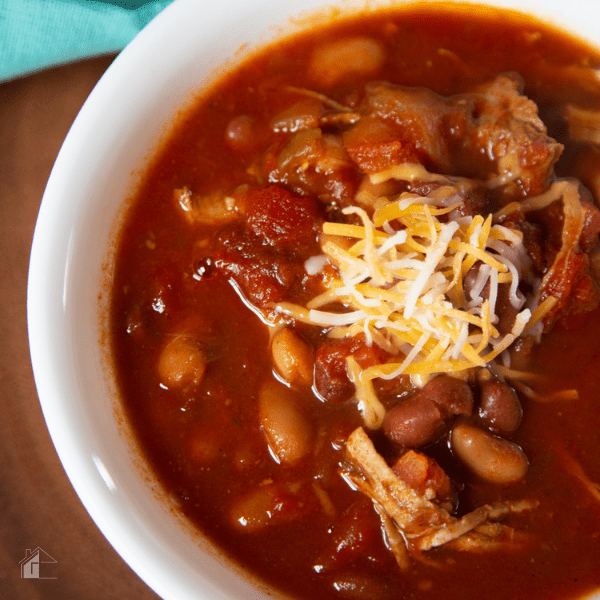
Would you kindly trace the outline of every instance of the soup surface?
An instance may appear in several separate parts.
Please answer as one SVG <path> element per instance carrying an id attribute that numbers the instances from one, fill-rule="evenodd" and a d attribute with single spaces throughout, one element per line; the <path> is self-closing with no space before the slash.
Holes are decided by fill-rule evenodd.
<path id="1" fill-rule="evenodd" d="M 599 265 L 598 254 L 600 171 L 600 55 L 564 35 L 519 15 L 429 4 L 342 19 L 268 48 L 223 78 L 180 118 L 167 143 L 152 161 L 131 207 L 119 241 L 111 309 L 111 340 L 123 402 L 143 452 L 178 509 L 238 562 L 268 583 L 298 599 L 487 598 L 576 598 L 600 587 L 600 377 L 595 366 L 600 355 Z"/>

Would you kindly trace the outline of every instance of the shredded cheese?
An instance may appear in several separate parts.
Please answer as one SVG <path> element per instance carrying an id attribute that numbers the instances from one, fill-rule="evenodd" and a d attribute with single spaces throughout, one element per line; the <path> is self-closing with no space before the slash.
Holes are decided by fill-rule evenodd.
<path id="1" fill-rule="evenodd" d="M 499 220 L 504 218 L 514 212 L 520 211 L 525 212 L 540 210 L 561 199 L 567 190 L 575 186 L 574 182 L 567 180 L 555 181 L 546 191 L 539 195 L 523 200 L 512 202 L 508 204 L 494 214 L 494 219 Z"/>
<path id="2" fill-rule="evenodd" d="M 441 372 L 457 373 L 476 367 L 483 367 L 498 357 L 518 338 L 539 322 L 556 302 L 552 297 L 537 305 L 524 307 L 524 299 L 518 290 L 522 268 L 527 261 L 521 233 L 495 222 L 492 215 L 467 217 L 451 220 L 443 217 L 458 206 L 455 201 L 448 205 L 448 198 L 457 198 L 451 191 L 433 194 L 425 198 L 406 192 L 393 201 L 382 198 L 371 217 L 362 207 L 348 207 L 342 212 L 355 216 L 361 224 L 324 223 L 322 252 L 338 275 L 328 279 L 326 290 L 303 307 L 289 304 L 278 304 L 277 309 L 300 321 L 329 328 L 328 335 L 333 338 L 364 335 L 367 345 L 376 344 L 397 357 L 385 363 L 362 369 L 352 356 L 347 358 L 347 372 L 356 389 L 356 396 L 365 424 L 371 428 L 380 427 L 385 411 L 377 398 L 373 384 L 374 379 L 392 379 L 404 374 L 421 380 Z M 510 332 L 502 336 L 496 328 L 498 289 L 499 284 L 509 284 L 509 300 L 519 311 Z M 478 269 L 466 286 L 465 279 L 474 266 Z"/>

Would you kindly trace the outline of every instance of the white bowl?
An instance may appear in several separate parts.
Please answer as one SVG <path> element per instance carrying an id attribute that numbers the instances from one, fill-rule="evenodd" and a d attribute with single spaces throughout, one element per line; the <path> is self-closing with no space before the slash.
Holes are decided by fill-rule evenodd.
<path id="1" fill-rule="evenodd" d="M 102 337 L 115 236 L 123 215 L 123 201 L 132 192 L 147 159 L 167 133 L 176 112 L 190 103 L 195 93 L 211 81 L 218 66 L 241 57 L 235 52 L 247 43 L 250 47 L 299 28 L 289 18 L 331 4 L 318 0 L 222 0 L 217 3 L 198 0 L 177 0 L 146 27 L 113 63 L 89 97 L 66 138 L 47 185 L 37 222 L 31 257 L 28 294 L 28 315 L 31 355 L 39 397 L 53 442 L 74 488 L 101 531 L 133 570 L 163 598 L 177 600 L 267 598 L 262 592 L 230 566 L 179 518 L 164 497 L 137 453 L 120 408 Z M 596 0 L 570 0 L 567 12 L 563 0 L 488 0 L 485 4 L 522 10 L 554 23 L 588 41 L 600 43 L 600 13 Z M 337 3 L 347 9 L 363 8 L 363 3 L 351 1 Z M 372 1 L 369 6 L 388 6 L 390 2 Z"/>

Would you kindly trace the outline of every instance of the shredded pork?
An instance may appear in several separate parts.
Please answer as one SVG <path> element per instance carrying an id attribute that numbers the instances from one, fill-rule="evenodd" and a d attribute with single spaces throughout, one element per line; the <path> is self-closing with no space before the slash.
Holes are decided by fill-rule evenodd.
<path id="1" fill-rule="evenodd" d="M 420 552 L 444 545 L 448 545 L 458 550 L 483 551 L 495 549 L 507 542 L 514 542 L 516 531 L 498 521 L 510 514 L 533 510 L 537 506 L 537 502 L 525 499 L 518 501 L 505 501 L 479 507 L 461 518 L 456 518 L 433 501 L 419 494 L 397 476 L 377 452 L 372 442 L 363 429 L 358 427 L 349 437 L 346 447 L 348 463 L 343 472 L 344 477 L 354 486 L 372 500 L 382 520 L 388 542 L 401 568 L 406 568 L 410 563 L 407 556 L 418 556 Z"/>

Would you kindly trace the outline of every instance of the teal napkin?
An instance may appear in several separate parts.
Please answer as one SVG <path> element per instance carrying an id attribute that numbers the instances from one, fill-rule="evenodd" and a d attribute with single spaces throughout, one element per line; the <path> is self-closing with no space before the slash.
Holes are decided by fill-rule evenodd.
<path id="1" fill-rule="evenodd" d="M 120 52 L 138 32 L 173 0 L 166 0 L 0 0 L 0 82 L 8 80 L 47 68 L 91 57 Z"/>

